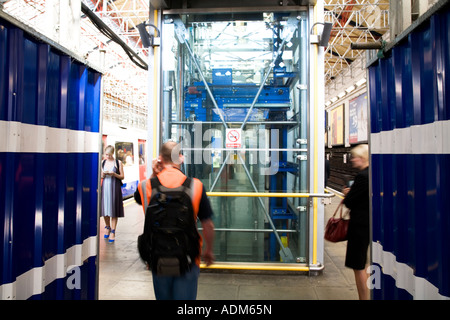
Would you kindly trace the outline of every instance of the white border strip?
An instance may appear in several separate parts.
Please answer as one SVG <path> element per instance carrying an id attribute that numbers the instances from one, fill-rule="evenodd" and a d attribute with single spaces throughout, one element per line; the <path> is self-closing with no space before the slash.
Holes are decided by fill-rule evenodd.
<path id="1" fill-rule="evenodd" d="M 378 242 L 372 242 L 372 258 L 373 262 L 381 265 L 383 273 L 392 277 L 395 281 L 397 287 L 405 290 L 412 295 L 415 300 L 450 300 L 450 297 L 443 296 L 439 293 L 439 289 L 425 279 L 414 275 L 414 270 L 406 264 L 396 261 L 395 255 L 390 252 L 384 251 L 382 245 Z"/>
<path id="2" fill-rule="evenodd" d="M 384 131 L 379 133 L 371 134 L 371 154 L 450 154 L 450 120 L 445 121 L 439 121 L 428 124 L 408 127 L 409 128 L 396 129 L 388 131 Z"/>
<path id="3" fill-rule="evenodd" d="M 97 255 L 97 236 L 88 237 L 81 245 L 75 245 L 71 247 L 63 254 L 56 255 L 45 261 L 44 266 L 34 268 L 24 273 L 17 277 L 15 282 L 1 285 L 0 288 L 0 300 L 25 300 L 34 295 L 40 294 L 45 291 L 45 287 L 55 280 L 65 278 L 68 272 L 75 266 L 82 266 L 84 261 L 89 258 Z"/>
<path id="4" fill-rule="evenodd" d="M 0 137 L 5 137 L 0 140 L 0 152 L 29 153 L 99 153 L 98 147 L 99 133 L 57 128 L 35 125 L 12 121 L 0 121 Z"/>

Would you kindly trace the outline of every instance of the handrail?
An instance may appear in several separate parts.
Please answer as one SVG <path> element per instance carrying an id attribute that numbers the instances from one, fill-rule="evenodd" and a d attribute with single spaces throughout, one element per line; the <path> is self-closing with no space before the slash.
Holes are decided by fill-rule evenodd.
<path id="1" fill-rule="evenodd" d="M 272 197 L 283 198 L 287 197 L 298 198 L 330 198 L 336 195 L 333 193 L 323 193 L 325 194 L 317 193 L 267 193 L 245 192 L 206 192 L 207 196 L 216 197 Z"/>
<path id="2" fill-rule="evenodd" d="M 215 231 L 222 232 L 236 232 L 261 233 L 271 233 L 275 231 L 272 229 L 244 229 L 226 228 L 214 228 Z M 277 232 L 284 233 L 298 233 L 298 230 L 281 229 L 277 229 Z M 204 229 L 202 227 L 198 227 L 198 230 L 201 231 Z"/>

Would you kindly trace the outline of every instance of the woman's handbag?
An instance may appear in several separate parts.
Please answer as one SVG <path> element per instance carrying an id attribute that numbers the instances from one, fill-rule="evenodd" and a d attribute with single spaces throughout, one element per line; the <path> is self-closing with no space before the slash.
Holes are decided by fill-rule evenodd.
<path id="1" fill-rule="evenodd" d="M 344 204 L 341 202 L 334 213 L 333 216 L 329 219 L 325 229 L 325 233 L 324 238 L 331 242 L 339 242 L 347 240 L 347 232 L 348 228 L 349 220 L 342 217 Z M 340 213 L 339 217 L 336 217 L 338 210 Z"/>

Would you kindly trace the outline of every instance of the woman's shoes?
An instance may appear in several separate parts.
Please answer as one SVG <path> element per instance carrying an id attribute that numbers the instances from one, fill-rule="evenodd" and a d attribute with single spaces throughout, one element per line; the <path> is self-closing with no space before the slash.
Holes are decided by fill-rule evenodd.
<path id="1" fill-rule="evenodd" d="M 112 229 L 111 231 L 111 235 L 112 233 L 114 235 L 114 239 L 109 238 L 109 243 L 114 243 L 115 239 L 115 230 Z"/>
<path id="2" fill-rule="evenodd" d="M 109 243 L 114 243 L 115 240 L 115 230 L 108 226 L 105 226 L 106 232 L 106 234 L 104 236 L 105 239 L 108 239 L 109 237 Z M 113 234 L 114 235 L 114 239 L 111 239 L 111 234 Z"/>
<path id="3" fill-rule="evenodd" d="M 111 228 L 107 226 L 105 226 L 106 232 L 107 232 L 104 236 L 105 239 L 109 238 L 111 230 Z"/>

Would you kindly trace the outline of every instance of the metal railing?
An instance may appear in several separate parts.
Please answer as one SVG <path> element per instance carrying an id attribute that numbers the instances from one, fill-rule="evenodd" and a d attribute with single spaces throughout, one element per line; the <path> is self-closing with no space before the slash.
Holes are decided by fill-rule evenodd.
<path id="1" fill-rule="evenodd" d="M 261 199 L 262 198 L 308 198 L 312 200 L 316 198 L 328 199 L 334 197 L 335 193 L 283 193 L 239 192 L 206 192 L 207 196 L 212 197 L 252 197 Z M 268 219 L 271 225 L 272 229 L 240 229 L 218 228 L 215 231 L 228 232 L 249 232 L 274 233 L 278 240 L 281 241 L 278 235 L 279 232 L 284 233 L 294 233 L 298 230 L 284 230 L 276 229 L 270 216 L 265 212 Z M 319 271 L 323 268 L 309 263 L 309 254 L 307 254 L 307 266 L 291 267 L 293 271 Z M 289 262 L 293 262 L 293 258 L 289 248 L 283 248 L 282 243 L 281 246 L 280 255 Z M 313 243 L 317 242 L 317 230 L 313 229 Z M 215 266 L 215 268 L 226 269 L 231 266 L 226 264 L 225 265 Z M 264 266 L 265 270 L 276 270 L 269 266 Z M 313 249 L 313 255 L 317 254 L 314 251 L 318 249 L 315 245 Z M 309 228 L 307 228 L 307 240 L 309 237 Z M 284 267 L 276 266 L 275 268 L 282 270 Z M 238 267 L 232 265 L 232 268 L 242 268 L 242 266 Z M 253 267 L 249 268 L 253 270 L 257 270 Z M 309 214 L 308 216 L 308 226 L 309 224 Z M 203 264 L 201 268 L 206 268 Z M 297 207 L 298 211 L 301 207 Z M 308 248 L 306 252 L 310 252 Z"/>
<path id="2" fill-rule="evenodd" d="M 207 195 L 213 197 L 268 197 L 285 198 L 283 197 L 302 198 L 330 198 L 336 195 L 333 193 L 272 193 L 250 192 L 206 192 Z"/>

